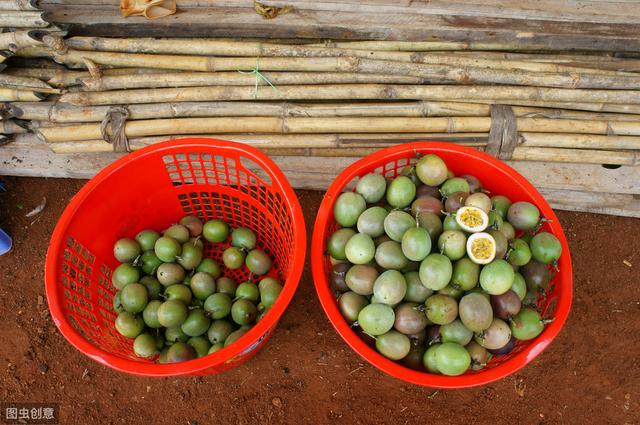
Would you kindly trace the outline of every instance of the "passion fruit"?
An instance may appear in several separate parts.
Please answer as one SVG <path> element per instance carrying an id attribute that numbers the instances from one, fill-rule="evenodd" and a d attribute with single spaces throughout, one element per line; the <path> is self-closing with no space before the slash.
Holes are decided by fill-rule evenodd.
<path id="1" fill-rule="evenodd" d="M 425 370 L 423 363 L 424 354 L 426 350 L 423 346 L 414 344 L 414 341 L 409 338 L 411 342 L 411 347 L 409 352 L 402 360 L 402 364 L 407 367 L 411 369 L 419 371 L 424 372 Z"/>
<path id="2" fill-rule="evenodd" d="M 424 330 L 428 324 L 428 320 L 424 312 L 424 307 L 419 305 L 416 303 L 406 303 L 398 305 L 395 309 L 395 317 L 394 328 L 401 333 L 408 335 L 418 334 Z"/>
<path id="3" fill-rule="evenodd" d="M 478 284 L 480 271 L 480 266 L 468 258 L 465 257 L 458 260 L 453 264 L 453 269 L 451 281 L 451 285 L 461 290 L 466 291 L 473 289 Z"/>
<path id="4" fill-rule="evenodd" d="M 517 230 L 530 230 L 536 227 L 540 221 L 540 213 L 538 208 L 530 202 L 524 201 L 520 201 L 512 204 L 509 208 L 507 214 L 507 219 Z"/>
<path id="5" fill-rule="evenodd" d="M 347 228 L 356 225 L 358 218 L 366 208 L 366 202 L 362 195 L 354 192 L 344 192 L 335 201 L 333 209 L 335 219 L 341 226 Z"/>
<path id="6" fill-rule="evenodd" d="M 376 173 L 369 173 L 360 178 L 356 186 L 356 192 L 362 196 L 367 203 L 371 204 L 379 202 L 384 197 L 386 189 L 386 181 L 383 175 Z"/>
<path id="7" fill-rule="evenodd" d="M 235 270 L 241 268 L 245 262 L 246 253 L 239 248 L 232 246 L 224 250 L 222 258 L 224 264 L 228 269 Z"/>
<path id="8" fill-rule="evenodd" d="M 411 212 L 414 217 L 417 217 L 421 213 L 431 213 L 439 216 L 444 208 L 441 200 L 433 196 L 424 195 L 426 196 L 419 197 L 414 200 L 411 205 Z"/>
<path id="9" fill-rule="evenodd" d="M 144 251 L 139 258 L 137 263 L 145 274 L 151 275 L 155 274 L 158 268 L 163 262 L 156 256 L 154 250 Z"/>
<path id="10" fill-rule="evenodd" d="M 412 261 L 421 261 L 431 252 L 431 240 L 428 233 L 425 229 L 418 227 L 412 227 L 405 232 L 402 238 L 401 245 L 402 251 L 406 258 Z"/>
<path id="11" fill-rule="evenodd" d="M 347 243 L 352 236 L 356 234 L 355 230 L 348 228 L 343 228 L 334 232 L 330 237 L 327 243 L 327 249 L 331 257 L 332 257 L 338 260 L 347 260 L 345 249 Z"/>
<path id="12" fill-rule="evenodd" d="M 546 264 L 533 260 L 521 267 L 519 271 L 522 275 L 525 281 L 527 288 L 531 291 L 544 292 L 549 285 L 552 276 L 551 271 Z"/>
<path id="13" fill-rule="evenodd" d="M 374 206 L 364 211 L 359 217 L 357 221 L 357 228 L 359 233 L 363 233 L 373 238 L 377 238 L 385 233 L 384 225 L 384 221 L 388 214 L 387 210 L 378 206 Z"/>
<path id="14" fill-rule="evenodd" d="M 156 346 L 155 338 L 151 335 L 146 333 L 142 333 L 135 338 L 133 345 L 134 354 L 139 357 L 149 359 L 154 357 L 158 354 L 158 350 Z"/>
<path id="15" fill-rule="evenodd" d="M 428 154 L 419 159 L 416 163 L 415 168 L 416 174 L 420 181 L 426 185 L 433 186 L 440 186 L 447 178 L 448 174 L 448 170 L 446 165 L 442 159 L 436 155 L 432 154 Z"/>
<path id="16" fill-rule="evenodd" d="M 440 188 L 441 193 L 446 197 L 447 197 L 456 192 L 461 192 L 470 193 L 470 188 L 468 182 L 464 179 L 460 177 L 454 177 L 445 181 Z"/>
<path id="17" fill-rule="evenodd" d="M 245 264 L 248 269 L 252 273 L 256 275 L 263 275 L 269 272 L 271 268 L 272 264 L 272 260 L 270 256 L 263 251 L 258 249 L 252 249 L 247 255 L 245 260 Z"/>
<path id="18" fill-rule="evenodd" d="M 203 252 L 202 248 L 197 245 L 191 242 L 187 242 L 182 245 L 182 249 L 181 254 L 177 257 L 177 261 L 184 269 L 189 270 L 193 270 L 201 263 L 203 256 Z"/>
<path id="19" fill-rule="evenodd" d="M 508 324 L 501 319 L 495 318 L 487 329 L 475 334 L 474 340 L 484 348 L 493 350 L 502 348 L 508 343 L 511 338 L 511 331 Z"/>
<path id="20" fill-rule="evenodd" d="M 367 298 L 354 292 L 349 291 L 340 295 L 338 299 L 338 306 L 342 315 L 347 322 L 351 324 L 358 320 L 358 316 L 361 310 L 369 304 L 369 302 Z"/>
<path id="21" fill-rule="evenodd" d="M 157 278 L 160 283 L 165 286 L 170 286 L 179 283 L 183 281 L 185 277 L 185 270 L 179 264 L 171 263 L 165 263 L 160 265 L 157 271 Z"/>
<path id="22" fill-rule="evenodd" d="M 445 342 L 440 345 L 435 352 L 435 361 L 438 371 L 444 375 L 451 376 L 457 376 L 462 374 L 468 370 L 471 363 L 471 359 L 469 353 L 462 345 L 451 342 Z"/>
<path id="23" fill-rule="evenodd" d="M 471 360 L 471 370 L 477 371 L 483 369 L 488 363 L 492 357 L 491 353 L 483 347 L 474 341 L 470 341 L 465 347 L 465 348 L 469 353 Z"/>
<path id="24" fill-rule="evenodd" d="M 491 229 L 486 232 L 492 236 L 495 242 L 496 251 L 495 256 L 497 258 L 504 258 L 507 252 L 508 248 L 508 241 L 504 234 L 498 230 Z"/>
<path id="25" fill-rule="evenodd" d="M 208 221 L 204 224 L 202 233 L 205 239 L 210 242 L 215 243 L 221 243 L 227 240 L 229 233 L 229 228 L 227 224 L 223 221 L 218 219 L 213 219 Z"/>
<path id="26" fill-rule="evenodd" d="M 423 184 L 419 184 L 417 187 L 416 194 L 416 198 L 418 198 L 426 196 L 430 196 L 434 197 L 438 199 L 441 199 L 441 194 L 438 187 L 436 186 L 431 186 Z"/>
<path id="27" fill-rule="evenodd" d="M 244 282 L 237 286 L 235 295 L 236 299 L 245 299 L 250 301 L 254 303 L 258 303 L 260 299 L 260 292 L 257 286 L 250 282 Z"/>
<path id="28" fill-rule="evenodd" d="M 514 337 L 511 337 L 511 338 L 507 344 L 502 347 L 498 349 L 491 349 L 487 350 L 490 354 L 495 355 L 504 355 L 508 354 L 515 348 L 517 341 Z"/>
<path id="29" fill-rule="evenodd" d="M 454 213 L 464 206 L 468 197 L 469 197 L 469 193 L 465 192 L 455 192 L 447 196 L 444 204 L 444 208 L 447 213 Z"/>
<path id="30" fill-rule="evenodd" d="M 163 236 L 169 237 L 176 240 L 181 244 L 188 242 L 190 236 L 190 232 L 188 228 L 180 224 L 174 224 L 167 229 L 163 232 Z"/>
<path id="31" fill-rule="evenodd" d="M 210 353 L 209 352 L 211 345 L 207 338 L 202 336 L 198 336 L 192 337 L 186 343 L 191 346 L 195 351 L 198 358 L 205 356 Z"/>
<path id="32" fill-rule="evenodd" d="M 484 265 L 490 263 L 495 259 L 497 252 L 497 246 L 496 239 L 489 233 L 480 232 L 480 233 L 471 234 L 466 243 L 466 252 L 470 260 L 475 263 Z M 504 241 L 501 237 L 499 240 L 502 242 Z"/>
<path id="33" fill-rule="evenodd" d="M 453 261 L 457 260 L 465 256 L 466 250 L 467 237 L 461 230 L 445 230 L 440 236 L 438 240 L 438 247 L 441 253 Z"/>
<path id="34" fill-rule="evenodd" d="M 207 336 L 211 344 L 223 344 L 228 337 L 235 329 L 234 325 L 230 322 L 226 320 L 214 320 L 211 324 L 207 332 Z"/>
<path id="35" fill-rule="evenodd" d="M 244 299 L 239 299 L 234 302 L 231 309 L 231 316 L 234 322 L 240 325 L 247 325 L 253 322 L 257 315 L 257 309 L 255 305 L 251 301 Z"/>
<path id="36" fill-rule="evenodd" d="M 435 214 L 426 212 L 422 212 L 417 214 L 417 222 L 420 227 L 425 229 L 429 233 L 432 243 L 436 241 L 439 236 L 443 231 L 443 224 L 439 216 Z"/>
<path id="37" fill-rule="evenodd" d="M 205 311 L 199 308 L 190 311 L 187 317 L 181 326 L 182 331 L 187 335 L 191 337 L 199 336 L 205 333 L 208 329 L 210 325 L 210 320 Z"/>
<path id="38" fill-rule="evenodd" d="M 487 213 L 478 207 L 472 206 L 466 206 L 459 208 L 455 215 L 457 224 L 465 231 L 471 233 L 476 233 L 484 231 L 489 226 L 489 221 Z"/>
<path id="39" fill-rule="evenodd" d="M 423 360 L 423 364 L 425 368 L 428 372 L 436 374 L 441 374 L 437 366 L 436 356 L 435 356 L 438 349 L 441 345 L 440 343 L 435 343 L 428 347 L 424 354 Z"/>
<path id="40" fill-rule="evenodd" d="M 514 282 L 511 289 L 513 291 L 517 294 L 521 301 L 525 298 L 527 291 L 527 286 L 524 278 L 521 273 L 517 272 L 516 271 L 514 279 Z"/>
<path id="41" fill-rule="evenodd" d="M 157 310 L 157 319 L 161 326 L 168 327 L 180 326 L 187 317 L 187 309 L 184 302 L 174 299 L 165 301 Z"/>
<path id="42" fill-rule="evenodd" d="M 495 316 L 501 319 L 507 320 L 518 314 L 521 309 L 521 301 L 518 295 L 512 290 L 510 290 L 500 295 L 491 295 L 491 304 Z"/>
<path id="43" fill-rule="evenodd" d="M 349 288 L 345 281 L 346 275 L 351 266 L 347 263 L 340 263 L 333 266 L 329 276 L 331 289 L 335 292 L 341 293 L 345 292 L 349 290 Z"/>
<path id="44" fill-rule="evenodd" d="M 140 254 L 142 250 L 141 247 L 137 241 L 128 238 L 124 238 L 119 240 L 114 244 L 113 251 L 114 255 L 117 260 L 122 263 L 126 263 L 133 262 Z"/>
<path id="45" fill-rule="evenodd" d="M 158 238 L 154 246 L 154 251 L 157 257 L 162 261 L 166 263 L 171 263 L 176 261 L 176 257 L 180 255 L 182 247 L 178 241 L 172 238 L 167 236 L 162 237 Z"/>
<path id="46" fill-rule="evenodd" d="M 209 273 L 203 272 L 198 272 L 191 277 L 189 285 L 192 293 L 196 298 L 201 300 L 205 300 L 216 291 L 216 286 L 215 279 Z"/>
<path id="47" fill-rule="evenodd" d="M 426 309 L 426 316 L 431 322 L 440 325 L 444 325 L 453 322 L 458 315 L 458 304 L 455 299 L 445 295 L 439 294 L 434 294 L 427 299 L 425 303 Z"/>
<path id="48" fill-rule="evenodd" d="M 226 294 L 232 297 L 234 296 L 236 291 L 237 285 L 232 279 L 223 276 L 216 280 L 216 288 L 217 292 Z"/>
<path id="49" fill-rule="evenodd" d="M 127 285 L 131 283 L 137 282 L 140 278 L 140 274 L 139 269 L 129 264 L 125 263 L 119 266 L 113 271 L 112 278 L 112 282 L 115 288 L 121 290 Z"/>
<path id="50" fill-rule="evenodd" d="M 507 219 L 508 210 L 512 204 L 510 199 L 502 195 L 496 195 L 491 198 L 492 205 L 492 209 L 498 213 L 502 219 Z"/>
<path id="51" fill-rule="evenodd" d="M 537 337 L 544 330 L 545 324 L 540 315 L 537 311 L 531 308 L 523 308 L 518 314 L 513 317 L 510 323 L 510 327 L 514 337 L 520 340 L 526 341 Z"/>
<path id="52" fill-rule="evenodd" d="M 498 226 L 498 230 L 504 235 L 507 240 L 511 240 L 515 238 L 515 229 L 512 224 L 506 221 L 504 221 Z"/>
<path id="53" fill-rule="evenodd" d="M 464 291 L 450 284 L 437 291 L 437 293 L 442 295 L 446 295 L 457 300 L 463 296 L 464 292 Z"/>
<path id="54" fill-rule="evenodd" d="M 350 268 L 346 274 L 345 281 L 349 289 L 359 295 L 373 295 L 373 287 L 375 282 L 379 275 L 378 271 L 373 266 L 367 265 L 355 265 Z"/>
<path id="55" fill-rule="evenodd" d="M 480 180 L 476 177 L 472 175 L 466 174 L 465 175 L 461 175 L 460 177 L 466 180 L 469 185 L 470 192 L 473 194 L 474 193 L 479 192 L 482 190 L 482 186 Z"/>
<path id="56" fill-rule="evenodd" d="M 480 274 L 480 285 L 485 291 L 492 295 L 499 295 L 504 293 L 511 289 L 515 277 L 515 273 L 511 265 L 503 259 L 497 259 L 484 266 Z"/>
<path id="57" fill-rule="evenodd" d="M 465 202 L 465 206 L 468 206 L 478 208 L 485 212 L 488 215 L 491 211 L 492 207 L 492 203 L 490 198 L 487 194 L 480 192 L 476 192 L 478 193 L 473 193 L 466 198 Z"/>
<path id="58" fill-rule="evenodd" d="M 434 253 L 427 256 L 421 263 L 419 271 L 419 276 L 422 283 L 426 288 L 436 291 L 441 289 L 448 285 L 451 279 L 453 270 L 451 260 L 447 257 L 441 254 Z"/>
<path id="59" fill-rule="evenodd" d="M 220 278 L 221 274 L 221 270 L 219 265 L 214 259 L 208 258 L 204 258 L 201 262 L 196 268 L 196 272 L 205 272 L 211 275 L 215 279 Z"/>
<path id="60" fill-rule="evenodd" d="M 382 268 L 387 269 L 403 270 L 408 266 L 409 262 L 402 251 L 401 246 L 397 241 L 387 241 L 382 243 L 376 248 L 375 259 L 376 263 Z"/>
<path id="61" fill-rule="evenodd" d="M 162 305 L 162 301 L 158 300 L 152 300 L 147 304 L 142 313 L 142 317 L 145 324 L 147 327 L 155 329 L 162 327 L 158 320 L 157 315 L 159 307 Z"/>
<path id="62" fill-rule="evenodd" d="M 366 264 L 372 261 L 375 255 L 376 249 L 373 239 L 369 235 L 362 233 L 357 233 L 350 238 L 345 246 L 345 254 L 348 261 L 354 264 Z"/>
<path id="63" fill-rule="evenodd" d="M 493 320 L 493 311 L 489 300 L 484 296 L 482 294 L 470 292 L 461 298 L 458 308 L 460 319 L 465 326 L 465 327 L 474 332 L 480 332 L 488 328 L 491 324 Z"/>
<path id="64" fill-rule="evenodd" d="M 123 288 L 121 292 L 120 299 L 124 310 L 133 313 L 138 313 L 143 311 L 148 302 L 148 294 L 145 286 L 139 283 L 130 283 Z"/>
<path id="65" fill-rule="evenodd" d="M 231 344 L 238 340 L 240 338 L 245 334 L 247 333 L 249 329 L 245 328 L 241 328 L 232 332 L 227 338 L 224 343 L 224 347 L 226 347 Z"/>
<path id="66" fill-rule="evenodd" d="M 133 313 L 125 311 L 118 315 L 115 321 L 115 327 L 118 332 L 123 336 L 127 338 L 134 338 L 138 336 L 143 330 L 145 325 L 143 319 L 138 315 L 134 315 Z"/>
<path id="67" fill-rule="evenodd" d="M 405 302 L 410 302 L 422 304 L 425 302 L 428 297 L 432 295 L 433 291 L 430 289 L 425 287 L 420 280 L 419 273 L 414 271 L 415 272 L 409 272 L 404 274 L 405 279 L 407 287 L 404 299 Z"/>
<path id="68" fill-rule="evenodd" d="M 399 332 L 392 330 L 381 335 L 376 338 L 376 349 L 384 356 L 393 360 L 400 360 L 407 356 L 411 348 L 411 344 L 409 338 L 405 335 Z"/>
<path id="69" fill-rule="evenodd" d="M 272 277 L 268 277 L 260 280 L 258 286 L 260 293 L 261 302 L 267 310 L 274 305 L 279 295 L 282 291 L 283 287 L 282 283 L 278 280 Z"/>
<path id="70" fill-rule="evenodd" d="M 191 215 L 187 215 L 180 220 L 178 224 L 182 225 L 188 229 L 190 237 L 197 237 L 201 235 L 203 231 L 203 224 L 201 220 L 196 217 Z"/>
<path id="71" fill-rule="evenodd" d="M 456 220 L 455 215 L 451 214 L 448 214 L 444 219 L 442 223 L 443 229 L 444 231 L 451 230 L 456 230 L 461 231 L 462 229 L 459 225 Z"/>
<path id="72" fill-rule="evenodd" d="M 457 319 L 452 322 L 441 326 L 439 329 L 441 337 L 441 341 L 444 343 L 452 342 L 464 346 L 468 344 L 472 340 L 473 336 L 473 332 L 464 325 L 460 319 Z"/>
<path id="73" fill-rule="evenodd" d="M 534 259 L 540 263 L 549 264 L 557 262 L 561 255 L 562 251 L 562 247 L 560 242 L 557 237 L 550 233 L 546 232 L 540 232 L 531 238 L 531 253 Z"/>
<path id="74" fill-rule="evenodd" d="M 416 192 L 416 187 L 412 180 L 408 177 L 401 175 L 392 180 L 387 189 L 386 198 L 388 204 L 395 208 L 404 208 L 410 205 L 413 200 L 414 200 Z"/>
<path id="75" fill-rule="evenodd" d="M 393 270 L 388 270 L 379 275 L 379 276 L 374 283 L 373 290 L 373 294 L 379 302 L 389 305 L 395 305 L 402 301 L 406 293 L 406 282 L 403 275 L 399 271 Z"/>
<path id="76" fill-rule="evenodd" d="M 230 296 L 226 294 L 222 293 L 215 293 L 206 298 L 203 307 L 206 312 L 215 320 L 224 318 L 231 312 L 232 300 Z"/>
<path id="77" fill-rule="evenodd" d="M 361 328 L 368 334 L 374 336 L 381 335 L 391 330 L 395 321 L 395 314 L 393 309 L 389 305 L 377 303 L 366 305 L 361 311 L 358 316 L 358 322 Z"/>
<path id="78" fill-rule="evenodd" d="M 167 352 L 166 359 L 168 363 L 177 363 L 195 359 L 197 356 L 196 352 L 193 347 L 189 345 L 184 342 L 177 342 L 170 346 Z"/>
<path id="79" fill-rule="evenodd" d="M 147 229 L 139 232 L 136 236 L 135 239 L 138 243 L 142 251 L 149 251 L 154 249 L 155 244 L 157 240 L 160 236 L 160 234 L 154 230 Z"/>
<path id="80" fill-rule="evenodd" d="M 385 218 L 383 224 L 386 234 L 393 240 L 397 242 L 401 242 L 403 235 L 408 229 L 416 227 L 416 221 L 411 215 L 403 211 L 396 210 L 389 213 Z"/>

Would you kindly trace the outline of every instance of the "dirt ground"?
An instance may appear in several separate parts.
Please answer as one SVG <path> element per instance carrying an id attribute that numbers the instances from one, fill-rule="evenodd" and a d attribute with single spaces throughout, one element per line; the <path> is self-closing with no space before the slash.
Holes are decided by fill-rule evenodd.
<path id="1" fill-rule="evenodd" d="M 338 336 L 325 317 L 314 291 L 310 268 L 306 268 L 295 297 L 268 344 L 251 362 L 218 376 L 150 379 L 128 376 L 99 365 L 75 350 L 57 331 L 48 314 L 44 293 L 43 276 L 45 254 L 53 227 L 67 202 L 84 182 L 76 180 L 6 178 L 8 192 L 0 195 L 0 225 L 14 235 L 15 249 L 0 259 L 0 401 L 37 401 L 60 402 L 62 424 L 205 424 L 222 423 L 241 424 L 408 423 L 577 424 L 639 424 L 640 416 L 640 220 L 560 211 L 559 215 L 571 246 L 575 273 L 574 304 L 567 324 L 552 345 L 531 364 L 516 374 L 488 386 L 466 390 L 438 391 L 407 384 L 385 375 L 359 358 Z M 309 236 L 322 193 L 300 191 Z M 45 195 L 49 203 L 38 218 L 24 217 Z"/>

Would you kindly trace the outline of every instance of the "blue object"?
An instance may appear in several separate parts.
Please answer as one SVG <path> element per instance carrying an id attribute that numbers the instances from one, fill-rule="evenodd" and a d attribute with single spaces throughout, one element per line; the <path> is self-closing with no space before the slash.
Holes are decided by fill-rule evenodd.
<path id="1" fill-rule="evenodd" d="M 0 229 L 0 255 L 3 255 L 10 251 L 12 247 L 12 240 L 11 238 L 4 230 Z"/>

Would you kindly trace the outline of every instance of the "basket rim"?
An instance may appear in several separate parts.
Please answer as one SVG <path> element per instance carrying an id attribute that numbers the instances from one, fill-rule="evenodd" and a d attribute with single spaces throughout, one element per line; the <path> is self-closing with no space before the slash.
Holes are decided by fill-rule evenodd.
<path id="1" fill-rule="evenodd" d="M 539 355 L 559 333 L 568 317 L 572 301 L 573 281 L 571 256 L 565 235 L 556 215 L 541 194 L 522 175 L 505 163 L 485 153 L 469 147 L 435 141 L 418 141 L 394 146 L 380 150 L 361 159 L 346 168 L 334 181 L 325 194 L 317 214 L 312 236 L 311 253 L 312 273 L 317 294 L 327 317 L 339 335 L 354 351 L 371 364 L 387 374 L 407 382 L 433 388 L 446 389 L 467 388 L 487 384 L 507 376 L 521 369 Z M 535 339 L 530 342 L 528 347 L 501 364 L 490 369 L 454 377 L 433 374 L 413 370 L 386 358 L 362 341 L 351 329 L 340 313 L 325 272 L 325 248 L 328 235 L 327 225 L 332 213 L 335 199 L 354 178 L 363 175 L 372 164 L 379 165 L 417 153 L 455 152 L 462 157 L 473 157 L 481 160 L 487 165 L 501 170 L 510 176 L 512 184 L 519 184 L 540 210 L 543 216 L 551 220 L 549 224 L 552 232 L 560 241 L 563 251 L 560 261 L 560 272 L 556 278 L 563 286 L 563 297 L 559 296 L 554 313 L 555 320 L 546 326 L 543 332 Z"/>
<path id="2" fill-rule="evenodd" d="M 258 345 L 264 337 L 268 337 L 291 301 L 296 290 L 305 264 L 306 248 L 306 228 L 302 211 L 297 197 L 286 177 L 274 161 L 257 149 L 242 143 L 210 138 L 181 138 L 154 144 L 133 152 L 118 159 L 107 166 L 87 182 L 71 200 L 63 212 L 53 232 L 46 257 L 45 268 L 45 290 L 51 316 L 56 326 L 68 342 L 81 352 L 99 363 L 120 371 L 143 376 L 173 376 L 206 373 L 208 369 L 223 365 L 237 356 L 246 354 Z M 126 359 L 108 352 L 92 344 L 72 326 L 62 309 L 63 298 L 58 293 L 58 270 L 60 266 L 60 253 L 67 228 L 84 201 L 107 177 L 143 157 L 163 152 L 173 153 L 178 149 L 186 148 L 223 148 L 253 161 L 269 174 L 272 181 L 271 187 L 282 194 L 282 200 L 291 215 L 294 235 L 290 270 L 278 299 L 261 321 L 256 324 L 244 335 L 232 344 L 217 352 L 200 358 L 180 363 L 166 364 L 147 363 Z"/>

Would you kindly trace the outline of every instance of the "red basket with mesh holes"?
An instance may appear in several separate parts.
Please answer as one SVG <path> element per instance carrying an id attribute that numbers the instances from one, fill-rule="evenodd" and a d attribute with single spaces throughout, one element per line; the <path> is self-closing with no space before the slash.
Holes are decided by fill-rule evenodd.
<path id="1" fill-rule="evenodd" d="M 212 139 L 188 138 L 153 145 L 123 157 L 107 167 L 88 182 L 71 201 L 64 211 L 54 231 L 47 255 L 45 277 L 46 295 L 53 320 L 64 337 L 80 351 L 100 363 L 121 371 L 146 376 L 198 375 L 215 374 L 231 368 L 251 358 L 272 334 L 278 321 L 295 293 L 304 264 L 306 244 L 305 224 L 298 201 L 286 178 L 274 162 L 257 150 L 242 144 Z M 232 227 L 250 227 L 258 236 L 258 246 L 274 258 L 271 275 L 279 278 L 285 285 L 276 302 L 262 320 L 236 342 L 213 354 L 194 360 L 173 364 L 159 364 L 135 356 L 132 349 L 132 340 L 119 336 L 114 327 L 115 314 L 112 300 L 115 290 L 111 282 L 111 272 L 118 264 L 112 252 L 114 242 L 123 237 L 132 237 L 145 228 L 163 230 L 186 214 L 192 214 L 204 220 L 215 218 L 223 219 Z M 205 256 L 219 260 L 226 245 L 205 243 Z M 249 272 L 244 268 L 224 273 L 238 282 L 246 280 Z"/>
<path id="2" fill-rule="evenodd" d="M 503 162 L 475 149 L 447 143 L 429 142 L 416 142 L 399 145 L 381 150 L 358 161 L 347 168 L 338 176 L 325 194 L 315 222 L 311 252 L 313 277 L 317 293 L 324 310 L 335 329 L 351 348 L 367 361 L 390 375 L 408 382 L 434 388 L 465 388 L 489 383 L 515 372 L 530 362 L 546 348 L 557 335 L 567 319 L 572 299 L 572 268 L 569 250 L 565 236 L 556 215 L 538 191 L 522 176 Z M 417 153 L 424 154 L 432 153 L 440 156 L 455 175 L 466 174 L 475 175 L 489 193 L 505 195 L 513 201 L 529 201 L 536 205 L 544 217 L 550 220 L 544 223 L 543 230 L 553 233 L 560 240 L 563 252 L 558 264 L 559 271 L 551 282 L 546 299 L 539 296 L 538 303 L 545 318 L 555 318 L 536 339 L 524 342 L 519 342 L 512 352 L 505 356 L 495 356 L 484 369 L 476 372 L 470 371 L 460 376 L 452 377 L 417 371 L 403 366 L 384 357 L 360 339 L 343 318 L 338 308 L 335 296 L 329 286 L 330 261 L 326 249 L 327 238 L 338 228 L 333 216 L 333 204 L 342 191 L 353 190 L 359 177 L 371 172 L 380 173 L 388 177 L 395 177 L 401 169 L 415 162 Z"/>

